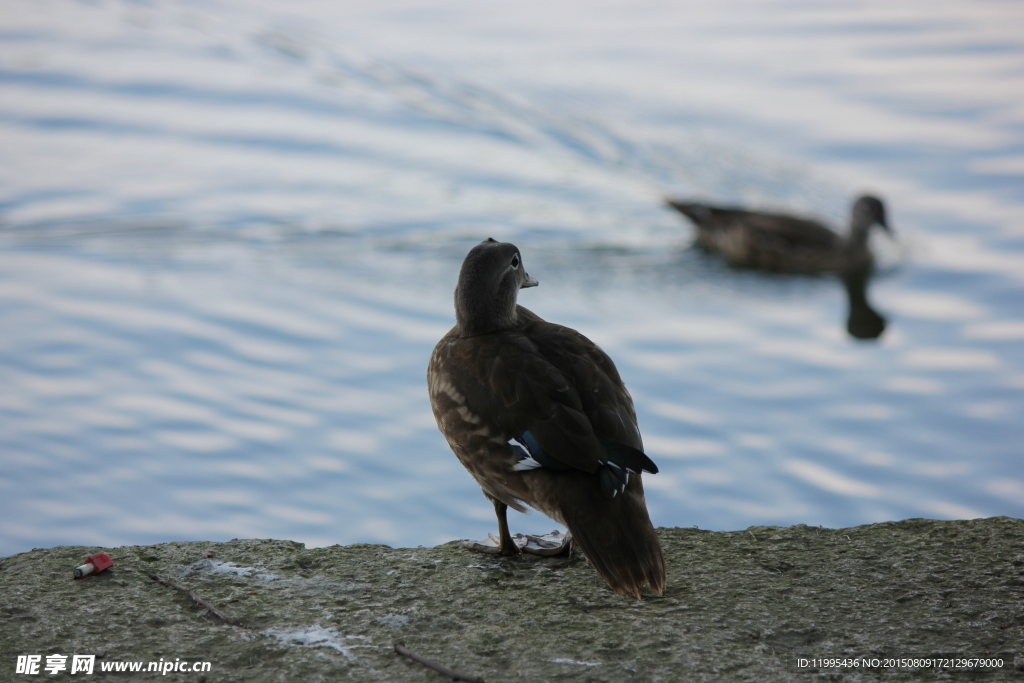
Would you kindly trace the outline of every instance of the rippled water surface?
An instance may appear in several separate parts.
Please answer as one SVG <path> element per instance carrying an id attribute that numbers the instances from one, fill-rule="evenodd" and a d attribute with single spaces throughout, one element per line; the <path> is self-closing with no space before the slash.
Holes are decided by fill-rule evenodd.
<path id="1" fill-rule="evenodd" d="M 0 555 L 55 544 L 118 544 L 276 536 L 318 545 L 359 542 L 429 545 L 493 531 L 493 511 L 433 426 L 423 378 L 430 349 L 453 323 L 451 296 L 460 261 L 471 245 L 488 236 L 516 242 L 540 287 L 524 291 L 519 301 L 546 318 L 578 328 L 610 352 L 633 394 L 647 450 L 662 472 L 645 480 L 656 525 L 730 529 L 759 524 L 849 525 L 911 517 L 1024 516 L 1024 5 L 1008 2 L 698 3 L 457 3 L 95 2 L 4 0 L 0 24 Z M 666 194 L 814 214 L 842 226 L 852 197 L 866 189 L 886 198 L 899 242 L 877 241 L 881 265 L 866 295 L 889 324 L 878 341 L 856 340 L 846 333 L 847 295 L 837 279 L 737 273 L 691 248 L 689 225 L 661 205 Z M 550 520 L 515 515 L 514 531 L 547 531 Z"/>

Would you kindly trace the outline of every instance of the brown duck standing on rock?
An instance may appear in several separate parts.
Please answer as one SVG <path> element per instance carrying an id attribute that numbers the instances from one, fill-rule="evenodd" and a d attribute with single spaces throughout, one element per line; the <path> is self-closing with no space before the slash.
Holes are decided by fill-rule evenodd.
<path id="1" fill-rule="evenodd" d="M 893 230 L 887 224 L 884 203 L 874 196 L 862 196 L 852 206 L 850 233 L 844 238 L 817 221 L 778 214 L 749 211 L 737 208 L 711 206 L 701 203 L 667 200 L 668 205 L 687 216 L 697 227 L 697 243 L 708 251 L 721 253 L 731 266 L 794 273 L 847 272 L 871 268 L 873 259 L 867 243 L 871 227 L 877 224 L 891 235 Z"/>
<path id="2" fill-rule="evenodd" d="M 657 466 L 644 454 L 632 400 L 610 358 L 598 346 L 577 331 L 544 320 L 516 303 L 519 290 L 539 283 L 526 273 L 518 247 L 490 239 L 475 246 L 464 259 L 455 293 L 456 325 L 434 348 L 426 375 L 433 412 L 438 425 L 456 455 L 493 503 L 499 521 L 499 553 L 509 555 L 521 552 L 509 532 L 506 516 L 508 506 L 525 513 L 524 502 L 567 527 L 572 538 L 608 584 L 620 594 L 630 593 L 639 598 L 645 584 L 660 595 L 667 579 L 663 554 L 645 505 L 641 472 L 657 473 Z"/>

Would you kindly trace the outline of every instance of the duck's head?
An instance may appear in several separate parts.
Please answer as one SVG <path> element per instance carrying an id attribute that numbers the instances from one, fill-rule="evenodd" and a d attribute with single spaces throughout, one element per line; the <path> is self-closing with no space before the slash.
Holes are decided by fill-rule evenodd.
<path id="1" fill-rule="evenodd" d="M 526 273 L 519 250 L 515 245 L 490 238 L 472 248 L 464 259 L 455 293 L 456 320 L 464 335 L 470 336 L 510 328 L 517 323 L 516 308 L 519 289 L 538 285 L 538 281 Z"/>
<path id="2" fill-rule="evenodd" d="M 879 224 L 888 234 L 893 235 L 893 229 L 888 225 L 884 203 L 875 196 L 865 195 L 857 199 L 853 206 L 852 213 L 852 226 L 866 230 L 875 224 Z"/>

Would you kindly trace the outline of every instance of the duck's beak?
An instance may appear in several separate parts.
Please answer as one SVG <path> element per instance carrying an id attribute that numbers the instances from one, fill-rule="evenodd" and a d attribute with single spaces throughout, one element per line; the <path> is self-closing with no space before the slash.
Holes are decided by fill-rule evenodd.
<path id="1" fill-rule="evenodd" d="M 524 272 L 525 278 L 522 284 L 521 283 L 521 288 L 525 288 L 532 287 L 539 285 L 539 281 L 528 274 Z"/>
<path id="2" fill-rule="evenodd" d="M 885 231 L 891 237 L 895 237 L 895 233 L 893 229 L 889 226 L 885 219 L 883 219 L 878 221 L 878 223 Z"/>

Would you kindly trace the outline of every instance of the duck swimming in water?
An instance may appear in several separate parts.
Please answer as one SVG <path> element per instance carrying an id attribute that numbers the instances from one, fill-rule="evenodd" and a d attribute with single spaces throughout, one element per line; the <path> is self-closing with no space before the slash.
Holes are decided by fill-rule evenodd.
<path id="1" fill-rule="evenodd" d="M 861 196 L 852 207 L 850 232 L 844 238 L 817 221 L 780 214 L 749 211 L 737 208 L 713 206 L 701 203 L 667 200 L 668 205 L 687 216 L 697 228 L 696 242 L 708 251 L 721 253 L 729 264 L 736 267 L 753 268 L 778 272 L 803 273 L 841 272 L 863 270 L 871 267 L 873 258 L 868 246 L 869 231 L 874 225 L 878 225 L 891 235 L 883 202 L 874 196 Z"/>
<path id="2" fill-rule="evenodd" d="M 455 292 L 456 325 L 437 344 L 430 359 L 427 376 L 431 404 L 437 424 L 454 452 L 494 505 L 499 525 L 498 552 L 509 556 L 522 551 L 509 532 L 506 516 L 508 506 L 525 513 L 524 503 L 565 525 L 575 543 L 614 591 L 639 597 L 645 584 L 660 595 L 667 581 L 663 553 L 646 508 L 640 472 L 656 473 L 659 469 L 644 453 L 632 400 L 612 360 L 593 342 L 575 330 L 548 322 L 517 304 L 518 290 L 539 284 L 525 270 L 518 247 L 490 239 L 473 247 L 463 262 Z"/>

